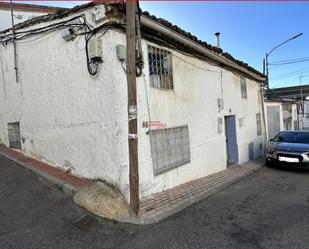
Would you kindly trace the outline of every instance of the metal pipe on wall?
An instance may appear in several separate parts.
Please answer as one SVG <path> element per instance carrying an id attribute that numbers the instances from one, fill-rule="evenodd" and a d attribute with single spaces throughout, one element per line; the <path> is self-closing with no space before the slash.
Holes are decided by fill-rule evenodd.
<path id="1" fill-rule="evenodd" d="M 11 17 L 12 29 L 13 41 L 14 57 L 14 66 L 15 72 L 16 82 L 19 82 L 18 72 L 17 59 L 17 52 L 15 36 L 14 18 L 13 11 L 13 4 L 12 0 L 10 0 L 11 8 Z"/>

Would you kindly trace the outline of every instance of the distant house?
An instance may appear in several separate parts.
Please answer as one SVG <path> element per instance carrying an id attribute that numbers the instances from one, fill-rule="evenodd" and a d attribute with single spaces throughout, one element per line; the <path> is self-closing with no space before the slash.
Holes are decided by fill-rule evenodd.
<path id="1" fill-rule="evenodd" d="M 273 138 L 279 131 L 290 130 L 298 130 L 299 128 L 298 109 L 297 111 L 298 106 L 296 102 L 285 100 L 280 100 L 266 100 L 265 103 L 266 122 L 267 130 L 267 134 L 269 139 Z"/>
<path id="2" fill-rule="evenodd" d="M 305 130 L 309 130 L 309 103 L 308 99 L 309 93 L 309 85 L 302 85 L 300 86 L 293 86 L 277 88 L 270 89 L 265 92 L 266 101 L 265 104 L 269 106 L 273 103 L 278 106 L 276 113 L 280 109 L 289 107 L 289 111 L 291 111 L 291 105 L 294 111 L 292 118 L 291 116 L 292 121 L 292 125 L 289 125 L 289 121 L 284 122 L 288 125 L 285 125 L 282 119 L 282 126 L 279 128 L 284 130 L 289 128 L 294 129 Z M 289 116 L 287 113 L 286 115 L 288 118 Z"/>
<path id="3" fill-rule="evenodd" d="M 127 108 L 126 56 L 125 15 L 123 4 L 89 4 L 35 18 L 15 26 L 18 31 L 27 31 L 28 36 L 17 36 L 16 44 L 18 53 L 17 58 L 19 81 L 15 81 L 13 49 L 11 31 L 0 32 L 0 70 L 0 141 L 6 145 L 19 150 L 27 155 L 65 169 L 70 169 L 72 173 L 83 177 L 103 179 L 119 187 L 122 193 L 129 199 L 128 113 Z M 263 154 L 265 133 L 261 87 L 266 78 L 263 74 L 219 49 L 201 41 L 189 33 L 166 21 L 142 12 L 141 17 L 141 56 L 138 61 L 140 66 L 143 58 L 144 66 L 137 80 L 137 95 L 138 143 L 140 194 L 140 198 L 225 169 L 233 163 L 242 164 Z"/>
<path id="4" fill-rule="evenodd" d="M 21 3 L 17 3 L 13 2 L 13 12 L 14 22 L 15 24 L 23 22 L 37 16 L 44 15 L 55 12 L 58 10 L 60 10 L 64 8 L 46 6 L 40 5 L 27 4 Z M 11 15 L 11 6 L 10 2 L 0 2 L 0 30 L 3 30 L 11 27 L 12 26 Z"/>

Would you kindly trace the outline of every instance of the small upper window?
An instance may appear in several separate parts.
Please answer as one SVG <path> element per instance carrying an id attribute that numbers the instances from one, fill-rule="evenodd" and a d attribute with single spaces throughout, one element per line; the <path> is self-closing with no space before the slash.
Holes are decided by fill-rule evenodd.
<path id="1" fill-rule="evenodd" d="M 243 98 L 247 98 L 247 91 L 246 78 L 241 76 L 240 78 L 241 92 L 241 97 Z"/>
<path id="2" fill-rule="evenodd" d="M 156 88 L 163 89 L 173 89 L 172 65 L 171 53 L 166 50 L 160 49 L 152 46 L 148 46 L 148 52 L 149 68 L 150 80 L 151 86 Z"/>

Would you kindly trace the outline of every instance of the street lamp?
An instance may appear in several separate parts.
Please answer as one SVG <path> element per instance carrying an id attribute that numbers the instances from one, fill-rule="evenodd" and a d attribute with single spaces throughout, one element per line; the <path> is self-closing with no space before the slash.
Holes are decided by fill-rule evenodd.
<path id="1" fill-rule="evenodd" d="M 267 53 L 266 54 L 265 58 L 263 62 L 264 69 L 263 70 L 265 75 L 265 63 L 266 65 L 266 77 L 267 75 L 266 84 L 266 85 L 269 90 L 269 67 L 268 58 L 269 56 L 274 50 L 288 42 L 297 38 L 302 35 L 304 34 L 302 33 L 300 33 L 296 35 L 283 42 L 276 46 Z"/>

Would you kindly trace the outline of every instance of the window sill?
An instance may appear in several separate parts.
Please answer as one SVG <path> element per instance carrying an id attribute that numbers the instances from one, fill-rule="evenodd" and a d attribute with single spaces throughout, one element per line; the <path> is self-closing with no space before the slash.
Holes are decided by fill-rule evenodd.
<path id="1" fill-rule="evenodd" d="M 189 161 L 184 161 L 170 166 L 161 170 L 156 171 L 154 172 L 154 176 L 157 176 L 165 173 L 177 168 L 186 164 L 192 163 L 191 162 L 191 160 L 187 160 Z"/>

